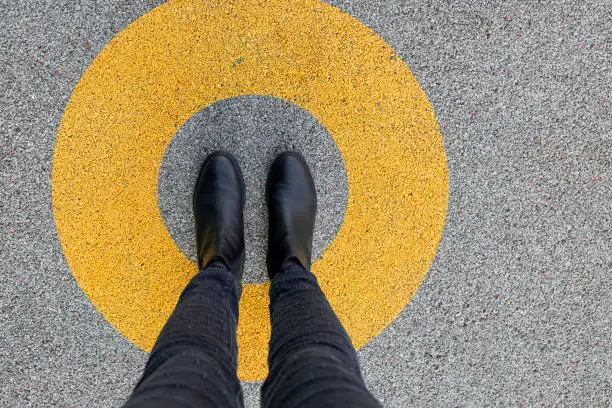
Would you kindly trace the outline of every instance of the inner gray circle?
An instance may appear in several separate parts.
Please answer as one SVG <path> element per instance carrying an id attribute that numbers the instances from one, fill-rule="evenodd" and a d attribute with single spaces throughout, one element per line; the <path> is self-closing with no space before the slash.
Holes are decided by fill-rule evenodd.
<path id="1" fill-rule="evenodd" d="M 268 280 L 265 260 L 267 241 L 267 211 L 265 203 L 265 182 L 268 170 L 273 160 L 282 152 L 288 150 L 298 151 L 304 155 L 314 178 L 317 192 L 318 208 L 313 243 L 313 261 L 319 258 L 327 246 L 333 241 L 343 221 L 348 195 L 348 183 L 343 159 L 335 143 L 325 128 L 311 114 L 297 106 L 272 97 L 254 96 L 243 96 L 220 101 L 198 112 L 181 127 L 167 148 L 161 166 L 158 178 L 158 202 L 162 217 L 168 230 L 177 246 L 187 257 L 196 262 L 195 236 L 192 205 L 192 195 L 201 164 L 209 153 L 216 150 L 225 150 L 235 155 L 239 162 L 245 179 L 247 196 L 245 214 L 246 261 L 243 279 L 244 283 L 262 283 Z"/>

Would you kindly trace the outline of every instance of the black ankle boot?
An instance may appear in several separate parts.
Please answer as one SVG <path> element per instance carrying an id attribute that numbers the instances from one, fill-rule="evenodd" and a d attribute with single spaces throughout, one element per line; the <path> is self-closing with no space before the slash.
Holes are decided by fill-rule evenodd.
<path id="1" fill-rule="evenodd" d="M 204 268 L 214 261 L 221 261 L 240 281 L 242 277 L 245 254 L 243 213 L 245 202 L 245 187 L 243 177 L 236 159 L 231 154 L 218 151 L 210 154 L 203 163 L 194 192 L 193 201 L 193 206 L 196 230 L 196 240 L 198 260 L 198 266 L 200 270 Z"/>
<path id="2" fill-rule="evenodd" d="M 266 189 L 266 195 L 269 217 L 269 228 L 267 262 L 268 272 L 271 279 L 276 275 L 287 262 L 291 260 L 300 264 L 306 269 L 310 270 L 311 260 L 312 242 L 317 204 L 315 185 L 308 167 L 303 157 L 298 152 L 285 152 L 278 157 L 272 165 L 268 177 Z"/>

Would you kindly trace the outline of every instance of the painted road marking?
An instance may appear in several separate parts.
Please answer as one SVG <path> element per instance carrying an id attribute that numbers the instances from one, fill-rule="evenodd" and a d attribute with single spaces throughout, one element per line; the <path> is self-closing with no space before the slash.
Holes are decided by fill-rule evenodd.
<path id="1" fill-rule="evenodd" d="M 118 330 L 140 348 L 149 351 L 188 281 L 198 270 L 174 244 L 159 213 L 156 190 L 158 173 L 165 149 L 182 124 L 201 109 L 217 101 L 243 95 L 275 96 L 309 111 L 328 129 L 344 158 L 349 182 L 349 195 L 344 224 L 333 242 L 312 269 L 358 349 L 372 339 L 400 313 L 422 282 L 433 259 L 443 230 L 448 194 L 447 169 L 442 141 L 431 105 L 407 66 L 379 36 L 354 18 L 325 3 L 309 0 L 267 0 L 213 1 L 179 0 L 168 2 L 141 17 L 116 36 L 91 64 L 77 85 L 66 108 L 56 139 L 52 183 L 53 207 L 59 236 L 73 276 L 100 313 Z M 239 377 L 246 381 L 261 381 L 267 373 L 267 346 L 270 332 L 267 294 L 268 284 L 245 284 L 239 329 Z"/>

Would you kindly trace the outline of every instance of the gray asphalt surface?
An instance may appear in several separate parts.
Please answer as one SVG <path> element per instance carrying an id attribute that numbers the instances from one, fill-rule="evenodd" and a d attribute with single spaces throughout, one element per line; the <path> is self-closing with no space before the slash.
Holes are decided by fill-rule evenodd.
<path id="1" fill-rule="evenodd" d="M 197 262 L 192 204 L 193 187 L 196 182 L 201 165 L 209 153 L 219 149 L 232 152 L 239 161 L 245 180 L 247 196 L 245 215 L 245 241 L 248 242 L 243 283 L 266 283 L 267 209 L 265 202 L 265 182 L 270 164 L 279 154 L 287 150 L 298 150 L 305 156 L 316 183 L 318 208 L 313 241 L 313 259 L 317 259 L 325 248 L 333 241 L 342 223 L 348 197 L 348 182 L 341 154 L 328 132 L 312 115 L 296 106 L 271 97 L 249 96 L 224 100 L 200 111 L 181 127 L 166 150 L 158 178 L 158 203 L 162 217 L 174 241 L 184 254 L 193 261 Z"/>
<path id="2" fill-rule="evenodd" d="M 612 372 L 610 325 L 612 190 L 612 144 L 610 116 L 610 2 L 601 1 L 570 2 L 550 1 L 357 1 L 331 2 L 375 30 L 394 48 L 416 75 L 434 107 L 444 139 L 448 161 L 450 188 L 447 222 L 437 256 L 423 285 L 396 321 L 359 352 L 367 385 L 386 406 L 609 407 Z M 111 407 L 120 405 L 138 379 L 147 356 L 119 334 L 95 310 L 72 277 L 61 250 L 51 210 L 50 181 L 54 140 L 65 104 L 84 70 L 117 32 L 159 3 L 155 1 L 0 1 L 0 349 L 0 407 Z M 346 180 L 339 155 L 325 131 L 305 113 L 246 98 L 233 107 L 215 106 L 216 123 L 208 111 L 196 116 L 211 130 L 231 129 L 238 104 L 244 108 L 237 118 L 253 130 L 307 123 L 312 127 L 265 144 L 260 155 L 250 156 L 244 143 L 235 143 L 246 168 L 256 169 L 285 143 L 301 147 L 310 136 L 321 142 L 321 149 L 311 152 L 308 160 L 336 173 L 318 181 L 320 189 L 338 188 L 330 197 L 330 209 L 320 216 L 327 225 L 317 238 L 322 249 L 338 227 L 346 198 Z M 177 244 L 189 255 L 188 227 L 180 222 L 189 216 L 187 207 L 171 207 L 172 183 L 191 166 L 174 159 L 189 143 L 189 128 L 185 128 L 168 150 L 160 180 L 160 208 Z M 262 244 L 261 206 L 255 198 L 251 205 L 253 259 Z M 244 384 L 248 407 L 258 406 L 258 384 Z M 253 263 L 252 281 L 263 278 Z M 267 112 L 271 124 L 257 116 Z M 176 194 L 186 194 L 179 184 Z"/>

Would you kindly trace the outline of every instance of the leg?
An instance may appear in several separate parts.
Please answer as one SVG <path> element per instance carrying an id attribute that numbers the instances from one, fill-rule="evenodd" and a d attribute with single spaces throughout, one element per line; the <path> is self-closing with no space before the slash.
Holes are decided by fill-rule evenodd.
<path id="1" fill-rule="evenodd" d="M 193 278 L 182 294 L 175 310 L 163 329 L 151 353 L 142 378 L 125 406 L 130 408 L 143 407 L 243 407 L 242 395 L 239 381 L 236 374 L 237 360 L 236 330 L 238 318 L 238 304 L 241 293 L 241 287 L 235 276 L 222 266 L 210 266 L 202 271 Z"/>
<path id="2" fill-rule="evenodd" d="M 236 332 L 238 317 L 238 305 L 241 294 L 240 282 L 244 263 L 244 245 L 243 212 L 245 200 L 244 182 L 237 162 L 229 153 L 215 152 L 208 156 L 201 168 L 194 193 L 193 200 L 199 273 L 194 277 L 181 295 L 175 310 L 162 331 L 151 354 L 143 376 L 126 405 L 130 408 L 159 407 L 241 407 L 243 403 L 242 394 L 237 376 L 237 355 Z"/>
<path id="3" fill-rule="evenodd" d="M 356 353 L 349 337 L 322 292 L 314 275 L 309 272 L 311 259 L 312 240 L 316 211 L 316 192 L 314 182 L 304 158 L 297 153 L 287 152 L 279 156 L 272 166 L 268 178 L 266 194 L 269 214 L 268 272 L 272 282 L 270 289 L 270 307 L 272 330 L 269 352 L 269 375 L 262 389 L 262 406 L 268 408 L 381 407 L 365 387 L 360 371 Z"/>
<path id="4" fill-rule="evenodd" d="M 350 339 L 319 287 L 316 277 L 299 265 L 286 267 L 274 278 L 270 289 L 272 333 L 269 354 L 269 375 L 262 389 L 262 406 L 267 408 L 316 407 L 381 407 L 366 388 L 361 375 L 357 356 Z"/>

